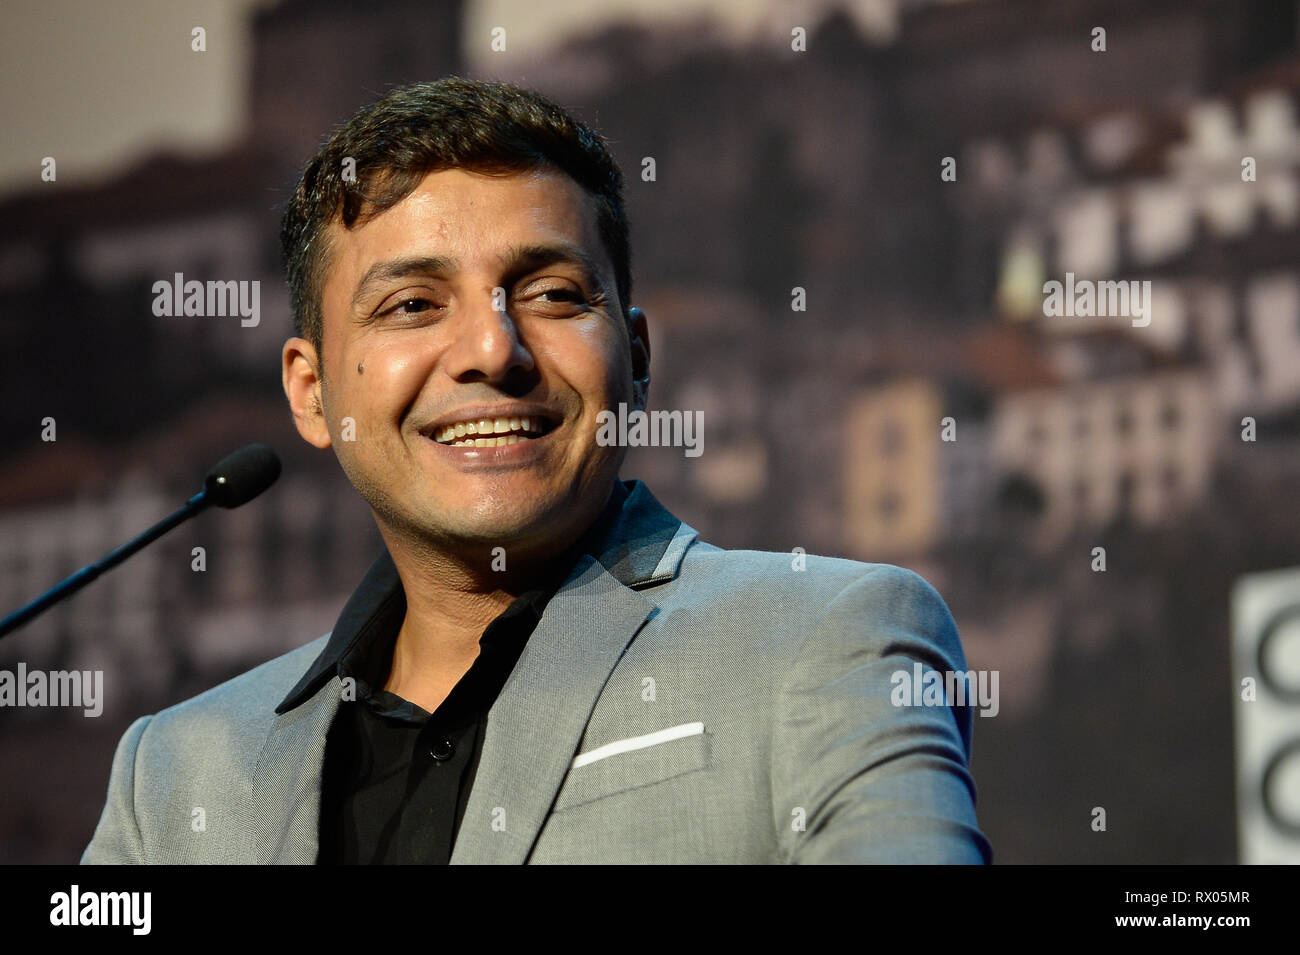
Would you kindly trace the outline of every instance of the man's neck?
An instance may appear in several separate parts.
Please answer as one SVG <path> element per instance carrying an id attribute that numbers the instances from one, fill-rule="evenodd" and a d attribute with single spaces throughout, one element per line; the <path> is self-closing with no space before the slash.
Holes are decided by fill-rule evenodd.
<path id="1" fill-rule="evenodd" d="M 575 540 L 559 552 L 521 561 L 516 554 L 507 569 L 493 569 L 491 563 L 425 547 L 405 546 L 400 536 L 380 528 L 406 593 L 406 612 L 394 649 L 391 670 L 384 688 L 433 712 L 477 658 L 480 639 L 485 628 L 522 594 L 534 589 L 558 587 L 579 556 L 599 546 L 614 523 L 626 495 L 621 485 L 616 485 L 596 519 Z"/>

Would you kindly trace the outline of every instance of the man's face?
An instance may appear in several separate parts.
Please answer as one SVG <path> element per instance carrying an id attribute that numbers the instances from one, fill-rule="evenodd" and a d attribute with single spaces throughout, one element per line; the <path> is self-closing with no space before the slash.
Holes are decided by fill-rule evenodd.
<path id="1" fill-rule="evenodd" d="M 453 169 L 428 174 L 411 196 L 352 231 L 331 225 L 331 251 L 322 291 L 324 334 L 321 356 L 303 339 L 290 339 L 284 350 L 284 380 L 300 433 L 317 447 L 333 447 L 341 465 L 389 533 L 485 561 L 492 547 L 506 546 L 508 556 L 543 558 L 568 546 L 603 508 L 625 451 L 596 444 L 597 413 L 633 401 L 634 353 L 639 377 L 648 354 L 643 317 L 629 331 L 589 195 L 567 175 L 545 167 L 504 177 Z M 312 366 L 323 361 L 323 384 Z"/>

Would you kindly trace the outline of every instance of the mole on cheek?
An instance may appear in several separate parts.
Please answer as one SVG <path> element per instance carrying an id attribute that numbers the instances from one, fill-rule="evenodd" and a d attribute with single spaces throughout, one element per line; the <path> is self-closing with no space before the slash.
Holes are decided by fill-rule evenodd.
<path id="1" fill-rule="evenodd" d="M 362 362 L 357 365 L 357 374 L 364 374 L 364 363 Z"/>

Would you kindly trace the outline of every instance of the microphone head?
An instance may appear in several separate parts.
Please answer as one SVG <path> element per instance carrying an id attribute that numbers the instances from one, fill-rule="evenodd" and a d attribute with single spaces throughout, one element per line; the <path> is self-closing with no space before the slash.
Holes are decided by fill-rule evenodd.
<path id="1" fill-rule="evenodd" d="M 262 443 L 254 443 L 237 450 L 223 459 L 210 470 L 205 479 L 204 486 L 206 498 L 217 506 L 228 509 L 238 507 L 262 493 L 277 480 L 281 472 L 281 462 L 272 448 Z"/>

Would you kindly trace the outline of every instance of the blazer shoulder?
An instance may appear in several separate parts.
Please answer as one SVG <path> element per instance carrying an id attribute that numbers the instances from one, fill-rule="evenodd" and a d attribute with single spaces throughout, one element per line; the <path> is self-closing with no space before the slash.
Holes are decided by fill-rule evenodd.
<path id="1" fill-rule="evenodd" d="M 322 651 L 329 638 L 328 634 L 261 664 L 204 692 L 158 712 L 151 720 L 148 734 L 154 741 L 164 731 L 210 730 L 214 727 L 242 728 L 254 732 L 267 730 L 275 718 L 275 707 L 301 678 Z"/>
<path id="2" fill-rule="evenodd" d="M 731 550 L 697 544 L 687 549 L 676 579 L 653 597 L 667 613 L 729 620 L 751 648 L 758 642 L 783 649 L 782 667 L 793 665 L 788 653 L 840 652 L 847 647 L 876 654 L 902 642 L 913 645 L 925 659 L 963 659 L 960 642 L 951 612 L 935 588 L 918 573 L 900 566 L 794 552 Z"/>
<path id="3" fill-rule="evenodd" d="M 925 601 L 942 600 L 934 587 L 917 572 L 893 564 L 865 562 L 845 558 L 808 554 L 800 548 L 787 552 L 724 549 L 698 540 L 686 551 L 679 575 L 688 583 L 714 581 L 730 589 L 803 595 L 818 600 L 831 599 L 845 591 L 860 592 L 869 597 L 896 599 L 906 594 Z"/>

